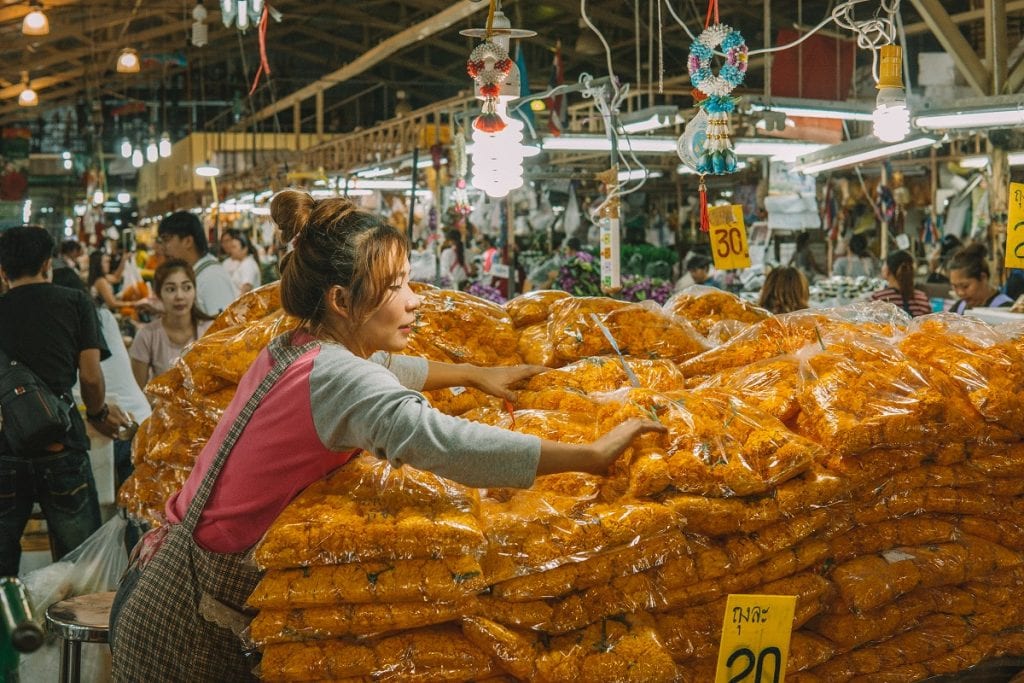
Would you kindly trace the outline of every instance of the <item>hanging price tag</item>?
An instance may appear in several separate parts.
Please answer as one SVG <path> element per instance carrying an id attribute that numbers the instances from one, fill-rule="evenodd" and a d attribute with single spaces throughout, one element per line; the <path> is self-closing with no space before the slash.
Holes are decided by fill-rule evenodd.
<path id="1" fill-rule="evenodd" d="M 708 211 L 709 221 L 709 234 L 714 262 L 716 269 L 723 270 L 747 268 L 751 263 L 746 231 L 743 218 L 742 206 L 737 205 L 710 207 Z"/>
<path id="2" fill-rule="evenodd" d="M 1010 182 L 1007 233 L 1007 240 L 1005 254 L 1005 266 L 1009 268 L 1024 268 L 1024 183 L 1014 183 Z"/>
<path id="3" fill-rule="evenodd" d="M 780 683 L 784 681 L 797 596 L 757 595 L 732 594 L 728 596 L 717 665 L 715 683 Z"/>

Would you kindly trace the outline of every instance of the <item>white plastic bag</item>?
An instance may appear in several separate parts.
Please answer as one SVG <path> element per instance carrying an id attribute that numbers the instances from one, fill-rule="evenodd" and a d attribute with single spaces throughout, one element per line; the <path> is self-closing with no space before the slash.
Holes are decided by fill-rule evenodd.
<path id="1" fill-rule="evenodd" d="M 120 578 L 127 566 L 128 558 L 124 543 L 124 536 L 128 521 L 116 514 L 81 544 L 59 561 L 29 573 L 23 578 L 35 619 L 42 624 L 45 620 L 45 612 L 49 605 L 74 596 L 116 590 Z M 60 648 L 56 638 L 48 634 L 46 645 L 30 655 L 20 656 L 19 675 L 22 681 L 57 680 L 59 670 Z M 110 679 L 110 649 L 104 645 L 86 645 L 82 651 L 82 680 L 102 683 Z"/>

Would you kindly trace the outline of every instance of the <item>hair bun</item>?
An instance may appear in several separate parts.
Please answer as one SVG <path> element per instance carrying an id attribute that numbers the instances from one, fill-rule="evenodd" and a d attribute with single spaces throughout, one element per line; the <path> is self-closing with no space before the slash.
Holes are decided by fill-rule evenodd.
<path id="1" fill-rule="evenodd" d="M 290 189 L 281 191 L 272 198 L 270 209 L 272 219 L 280 229 L 282 238 L 285 242 L 290 242 L 304 231 L 308 225 L 312 211 L 317 201 L 307 192 Z"/>
<path id="2" fill-rule="evenodd" d="M 970 257 L 983 259 L 988 256 L 988 249 L 982 242 L 974 242 L 963 247 L 962 250 L 963 254 Z"/>

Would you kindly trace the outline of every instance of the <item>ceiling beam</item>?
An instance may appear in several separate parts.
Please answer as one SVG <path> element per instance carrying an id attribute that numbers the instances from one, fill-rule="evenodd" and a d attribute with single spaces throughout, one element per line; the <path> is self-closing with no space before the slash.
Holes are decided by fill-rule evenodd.
<path id="1" fill-rule="evenodd" d="M 952 22 L 958 25 L 972 21 L 979 21 L 984 19 L 985 9 L 976 9 L 950 15 Z M 923 21 L 905 25 L 905 34 L 910 35 L 926 32 L 932 29 L 927 22 Z M 1024 11 L 1024 0 L 1003 0 L 1005 4 L 1006 13 L 1013 13 Z"/>
<path id="2" fill-rule="evenodd" d="M 1006 81 L 1008 68 L 1007 62 L 1008 58 L 1007 39 L 1006 9 L 1004 1 L 985 2 L 985 47 L 988 58 L 988 66 L 991 76 L 988 94 L 1001 94 Z"/>
<path id="3" fill-rule="evenodd" d="M 31 10 L 28 2 L 15 4 L 17 5 L 12 4 L 0 9 L 0 23 L 4 23 L 21 20 Z M 45 9 L 48 10 L 58 7 L 80 4 L 81 0 L 48 0 L 45 4 Z"/>
<path id="4" fill-rule="evenodd" d="M 89 42 L 89 37 L 93 32 L 98 31 L 123 23 L 123 17 L 112 18 L 108 17 L 83 23 L 79 21 L 70 24 L 62 21 L 45 36 L 33 37 L 25 37 L 32 43 L 27 46 L 21 43 L 20 36 L 20 26 L 0 36 L 0 58 L 9 54 L 17 58 L 24 57 L 26 50 L 35 51 L 42 49 L 53 48 L 53 43 L 66 38 L 73 38 Z M 166 8 L 161 9 L 147 9 L 141 10 L 136 17 L 140 19 L 168 15 Z M 60 16 L 67 17 L 70 11 Z M 55 19 L 53 23 L 58 23 Z"/>
<path id="5" fill-rule="evenodd" d="M 990 74 L 962 33 L 938 0 L 910 0 L 936 37 L 950 55 L 958 69 L 978 95 L 990 95 Z M 990 0 L 998 3 L 1004 0 Z"/>
<path id="6" fill-rule="evenodd" d="M 437 33 L 446 29 L 454 23 L 474 14 L 486 6 L 481 2 L 475 6 L 468 0 L 459 0 L 454 5 L 411 27 L 395 34 L 362 54 L 352 62 L 266 107 L 236 124 L 235 129 L 244 129 L 278 112 L 289 110 L 293 104 L 300 102 L 337 85 L 365 71 L 412 44 L 417 43 Z"/>

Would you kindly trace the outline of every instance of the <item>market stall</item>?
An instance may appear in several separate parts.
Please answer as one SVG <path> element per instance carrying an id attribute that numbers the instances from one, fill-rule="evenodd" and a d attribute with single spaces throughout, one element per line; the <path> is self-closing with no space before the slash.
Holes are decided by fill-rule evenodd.
<path id="1" fill-rule="evenodd" d="M 540 477 L 530 490 L 470 489 L 407 467 L 397 470 L 365 453 L 302 493 L 286 508 L 257 547 L 254 559 L 266 572 L 249 603 L 257 612 L 248 636 L 263 650 L 259 676 L 266 680 L 474 680 L 502 676 L 525 680 L 712 680 L 727 595 L 738 592 L 797 596 L 788 668 L 789 681 L 914 680 L 963 670 L 993 657 L 1024 654 L 1024 615 L 1016 597 L 1024 580 L 1024 518 L 1022 514 L 1024 329 L 943 314 L 913 320 L 891 305 L 875 304 L 771 316 L 725 293 L 685 292 L 662 307 L 538 292 L 514 299 L 503 307 L 455 292 L 424 288 L 421 321 L 408 352 L 430 358 L 485 364 L 520 362 L 519 348 L 551 367 L 524 385 L 514 408 L 468 389 L 432 392 L 429 400 L 453 415 L 559 440 L 583 443 L 631 415 L 657 418 L 669 431 L 640 437 L 606 477 L 573 473 Z M 180 485 L 248 364 L 267 340 L 297 324 L 279 312 L 276 288 L 269 285 L 239 300 L 172 370 L 148 387 L 158 405 L 138 434 L 136 474 L 120 491 L 120 502 L 133 514 L 160 524 L 162 501 Z M 617 359 L 608 335 L 624 354 Z"/>

